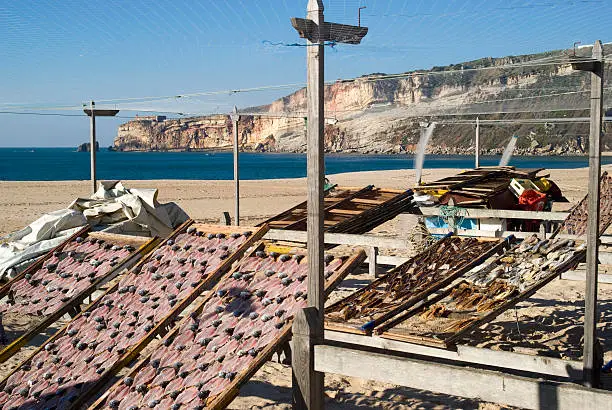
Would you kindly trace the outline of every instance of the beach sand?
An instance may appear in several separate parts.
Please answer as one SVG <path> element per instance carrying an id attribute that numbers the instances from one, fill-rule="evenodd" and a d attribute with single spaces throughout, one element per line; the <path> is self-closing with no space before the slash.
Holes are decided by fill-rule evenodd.
<path id="1" fill-rule="evenodd" d="M 556 279 L 527 300 L 519 304 L 516 310 L 511 310 L 464 338 L 460 343 L 483 347 L 580 360 L 582 353 L 581 340 L 582 332 L 584 283 Z M 498 409 L 503 407 L 486 403 L 365 380 L 326 374 L 326 407 L 333 409 L 350 409 L 374 407 L 389 409 L 425 408 L 429 409 L 460 408 Z M 24 227 L 46 212 L 64 208 L 75 198 L 89 196 L 89 181 L 41 182 L 12 182 L 0 181 L 0 236 Z M 159 202 L 176 201 L 193 219 L 216 223 L 224 210 L 233 213 L 233 181 L 193 181 L 157 180 L 153 181 L 123 181 L 127 188 L 159 188 Z M 304 200 L 306 193 L 306 179 L 295 179 L 251 181 L 241 181 L 241 212 L 243 225 L 255 224 Z M 265 408 L 270 409 L 290 409 L 291 395 L 291 367 L 270 361 L 241 390 L 240 395 L 229 407 L 235 409 Z M 389 188 L 407 188 L 414 184 L 414 170 L 349 173 L 329 176 L 331 182 L 344 186 L 363 186 L 371 184 Z M 583 197 L 587 188 L 588 169 L 550 170 L 550 178 L 559 185 L 567 198 L 574 203 Z M 607 309 L 612 303 L 612 285 L 600 284 L 599 293 L 601 311 L 599 327 L 605 353 L 605 360 L 612 360 L 612 318 Z M 355 283 L 363 285 L 371 279 L 364 274 L 349 276 L 332 295 L 333 300 L 343 297 L 355 290 Z M 41 336 L 10 360 L 0 366 L 0 377 L 5 375 L 45 339 Z M 438 169 L 424 171 L 423 180 L 428 181 L 456 174 L 458 169 Z M 398 224 L 392 221 L 376 229 L 376 234 L 397 234 Z M 558 210 L 568 209 L 568 204 L 559 204 Z M 612 170 L 612 165 L 603 169 Z"/>

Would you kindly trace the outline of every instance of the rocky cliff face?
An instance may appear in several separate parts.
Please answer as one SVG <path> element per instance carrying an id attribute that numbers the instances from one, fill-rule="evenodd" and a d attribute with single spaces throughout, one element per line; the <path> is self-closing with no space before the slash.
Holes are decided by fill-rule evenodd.
<path id="1" fill-rule="evenodd" d="M 506 114 L 481 114 L 479 119 L 532 118 L 537 111 L 545 117 L 587 115 L 588 94 L 563 94 L 550 98 L 537 97 L 559 88 L 588 90 L 587 76 L 577 76 L 569 66 L 540 66 L 502 70 L 495 67 L 542 58 L 558 56 L 560 52 L 544 54 L 496 59 L 489 58 L 446 67 L 435 67 L 430 71 L 397 76 L 371 75 L 348 81 L 339 81 L 325 88 L 326 121 L 325 140 L 327 150 L 333 152 L 387 153 L 414 152 L 420 133 L 420 121 L 445 121 L 436 128 L 428 149 L 429 153 L 458 154 L 473 152 L 474 126 L 451 120 L 474 119 L 475 114 L 501 112 Z M 116 150 L 198 150 L 231 148 L 233 123 L 226 114 L 184 119 L 162 120 L 155 118 L 136 119 L 120 126 L 114 144 Z M 240 145 L 243 150 L 300 152 L 305 150 L 305 131 L 306 89 L 301 89 L 266 106 L 255 107 L 247 110 L 255 115 L 242 115 L 239 124 Z M 579 154 L 584 152 L 589 124 L 576 124 L 490 126 L 481 128 L 481 145 L 486 153 L 499 153 L 513 133 L 519 135 L 518 153 L 528 154 Z M 560 107 L 567 108 L 567 112 L 549 111 Z M 604 145 L 610 140 L 605 136 Z"/>

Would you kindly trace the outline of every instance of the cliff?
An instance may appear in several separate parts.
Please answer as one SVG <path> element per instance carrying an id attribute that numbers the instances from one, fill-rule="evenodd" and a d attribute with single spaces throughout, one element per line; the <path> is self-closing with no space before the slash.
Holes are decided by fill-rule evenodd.
<path id="1" fill-rule="evenodd" d="M 588 115 L 588 93 L 564 93 L 557 90 L 589 90 L 589 77 L 572 71 L 569 65 L 537 65 L 502 69 L 497 67 L 533 61 L 545 61 L 565 55 L 563 51 L 513 57 L 488 58 L 394 76 L 374 74 L 347 81 L 338 81 L 325 87 L 326 124 L 325 139 L 327 151 L 335 152 L 388 153 L 413 152 L 419 139 L 420 122 L 440 121 L 429 144 L 428 153 L 465 154 L 473 152 L 474 126 L 461 122 L 479 114 L 480 119 L 525 119 L 539 115 L 544 118 L 582 116 Z M 211 115 L 202 117 L 169 120 L 153 117 L 135 119 L 120 126 L 113 145 L 116 150 L 215 150 L 231 148 L 233 125 L 227 115 Z M 239 124 L 240 145 L 242 150 L 300 152 L 305 150 L 305 132 L 306 90 L 301 89 L 268 105 L 242 110 L 252 115 L 242 115 Z M 582 154 L 587 147 L 588 123 L 549 124 L 518 124 L 481 127 L 481 145 L 485 153 L 501 153 L 507 140 L 514 134 L 519 135 L 518 154 Z M 607 132 L 602 143 L 607 150 L 612 146 L 611 136 Z M 582 48 L 579 52 L 589 56 L 591 48 Z M 538 97 L 552 93 L 554 97 Z M 501 111 L 505 114 L 492 114 Z"/>

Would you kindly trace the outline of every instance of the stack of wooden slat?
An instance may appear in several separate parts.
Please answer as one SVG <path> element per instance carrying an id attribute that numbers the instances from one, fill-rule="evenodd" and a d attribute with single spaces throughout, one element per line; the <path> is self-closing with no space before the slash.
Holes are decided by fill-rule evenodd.
<path id="1" fill-rule="evenodd" d="M 414 189 L 428 193 L 435 193 L 442 194 L 440 198 L 440 203 L 447 204 L 452 198 L 455 205 L 479 207 L 492 207 L 497 208 L 495 202 L 498 197 L 508 193 L 508 187 L 512 178 L 532 179 L 539 177 L 544 177 L 548 175 L 536 175 L 544 169 L 530 169 L 518 170 L 513 167 L 481 167 L 476 169 L 465 171 L 454 176 L 445 178 L 429 183 L 424 183 Z"/>
<path id="2" fill-rule="evenodd" d="M 413 206 L 413 194 L 411 190 L 406 191 L 378 188 L 371 185 L 363 188 L 337 188 L 335 192 L 329 193 L 325 200 L 325 231 L 330 232 L 359 234 L 364 233 L 404 212 Z M 306 210 L 307 202 L 302 202 L 294 207 L 264 222 L 272 228 L 281 229 L 306 231 L 307 214 Z"/>

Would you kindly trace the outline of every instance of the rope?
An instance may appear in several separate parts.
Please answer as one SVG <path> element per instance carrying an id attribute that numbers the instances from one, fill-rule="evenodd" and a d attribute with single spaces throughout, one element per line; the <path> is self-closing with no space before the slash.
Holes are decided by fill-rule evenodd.
<path id="1" fill-rule="evenodd" d="M 421 253 L 432 245 L 437 241 L 429 232 L 423 222 L 419 221 L 415 225 L 410 232 L 408 236 L 408 240 L 411 244 L 415 254 Z"/>
<path id="2" fill-rule="evenodd" d="M 457 227 L 462 225 L 467 215 L 466 209 L 450 205 L 441 205 L 440 208 L 440 213 L 439 218 L 448 224 L 451 229 L 455 229 Z"/>

